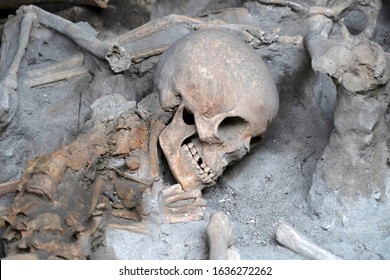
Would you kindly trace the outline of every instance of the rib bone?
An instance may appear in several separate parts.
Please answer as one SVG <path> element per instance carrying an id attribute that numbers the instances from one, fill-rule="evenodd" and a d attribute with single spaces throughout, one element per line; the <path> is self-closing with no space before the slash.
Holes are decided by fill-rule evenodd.
<path id="1" fill-rule="evenodd" d="M 27 73 L 26 78 L 25 84 L 31 88 L 59 81 L 64 80 L 83 75 L 88 74 L 88 69 L 82 65 L 84 61 L 84 57 L 81 53 L 81 55 L 76 55 L 66 59 L 64 61 L 58 62 L 42 68 L 35 69 Z"/>
<path id="2" fill-rule="evenodd" d="M 5 127 L 9 125 L 17 112 L 18 104 L 18 100 L 17 91 L 18 89 L 17 74 L 22 58 L 24 55 L 28 44 L 30 31 L 31 31 L 32 23 L 34 18 L 34 14 L 30 13 L 26 13 L 21 23 L 19 37 L 19 44 L 14 56 L 11 64 L 6 71 L 6 73 L 0 82 L 0 131 Z M 2 60 L 6 57 L 3 52 L 3 47 L 1 55 Z"/>
<path id="3" fill-rule="evenodd" d="M 341 258 L 321 248 L 308 239 L 296 230 L 290 225 L 284 221 L 280 221 L 277 229 L 276 236 L 277 241 L 282 245 L 299 254 L 309 259 L 320 260 L 340 260 Z"/>

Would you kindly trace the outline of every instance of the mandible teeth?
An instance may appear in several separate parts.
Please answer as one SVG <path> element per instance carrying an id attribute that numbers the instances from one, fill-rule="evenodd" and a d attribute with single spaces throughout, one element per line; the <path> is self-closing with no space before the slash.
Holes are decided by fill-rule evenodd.
<path id="1" fill-rule="evenodd" d="M 192 155 L 198 154 L 197 153 L 197 151 L 195 147 L 190 148 L 190 151 Z"/>
<path id="2" fill-rule="evenodd" d="M 209 175 L 208 175 L 202 180 L 206 183 L 211 183 L 212 181 L 212 177 Z"/>
<path id="3" fill-rule="evenodd" d="M 194 157 L 195 161 L 198 162 L 200 158 L 199 154 L 195 154 Z"/>
<path id="4" fill-rule="evenodd" d="M 201 158 L 195 146 L 192 142 L 187 143 L 189 144 L 183 145 L 185 149 L 189 153 L 185 153 L 188 158 L 188 159 L 192 158 L 192 163 L 190 164 L 194 167 L 198 174 L 198 176 L 204 183 L 209 184 L 213 182 L 213 178 L 215 175 L 211 169 L 207 164 L 203 162 L 199 165 L 198 163 Z"/>
<path id="5" fill-rule="evenodd" d="M 191 142 L 190 142 L 186 145 L 190 148 L 193 148 L 195 145 Z"/>

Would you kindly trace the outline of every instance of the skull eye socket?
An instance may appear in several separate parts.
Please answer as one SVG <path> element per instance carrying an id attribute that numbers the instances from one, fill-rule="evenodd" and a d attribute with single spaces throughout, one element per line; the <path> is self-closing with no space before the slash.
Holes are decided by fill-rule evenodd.
<path id="1" fill-rule="evenodd" d="M 185 108 L 183 109 L 183 113 L 182 117 L 184 122 L 188 125 L 194 125 L 195 123 L 195 121 L 194 114 L 190 111 Z"/>
<path id="2" fill-rule="evenodd" d="M 239 117 L 226 117 L 220 124 L 218 128 L 218 136 L 221 141 L 226 142 L 233 141 L 239 138 L 243 130 L 247 127 L 248 123 L 247 121 Z"/>
<path id="3" fill-rule="evenodd" d="M 251 149 L 256 146 L 261 142 L 262 138 L 262 136 L 254 136 L 256 137 L 252 137 L 250 141 L 250 149 Z"/>

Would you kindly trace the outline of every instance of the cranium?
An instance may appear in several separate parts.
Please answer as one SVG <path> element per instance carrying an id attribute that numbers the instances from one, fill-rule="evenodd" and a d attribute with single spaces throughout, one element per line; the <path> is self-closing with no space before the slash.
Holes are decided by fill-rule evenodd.
<path id="1" fill-rule="evenodd" d="M 250 151 L 251 141 L 260 137 L 266 130 L 277 114 L 279 103 L 278 93 L 272 77 L 264 62 L 252 48 L 231 35 L 221 31 L 209 30 L 195 32 L 182 38 L 169 48 L 161 57 L 155 71 L 155 87 L 159 94 L 162 107 L 168 110 L 176 110 L 172 121 L 160 134 L 159 141 L 173 175 L 185 190 L 213 185 L 227 166 L 240 159 Z"/>

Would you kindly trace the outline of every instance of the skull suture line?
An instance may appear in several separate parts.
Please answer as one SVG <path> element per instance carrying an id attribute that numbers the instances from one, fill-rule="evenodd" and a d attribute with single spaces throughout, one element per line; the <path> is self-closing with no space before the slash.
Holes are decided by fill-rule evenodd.
<path id="1" fill-rule="evenodd" d="M 264 133 L 276 116 L 279 104 L 278 93 L 273 79 L 265 64 L 252 48 L 225 32 L 212 30 L 205 30 L 192 33 L 180 39 L 164 53 L 160 59 L 155 72 L 155 87 L 160 96 L 161 105 L 165 109 L 177 109 L 171 122 L 160 134 L 159 141 L 173 175 L 185 190 L 214 185 L 215 181 L 223 172 L 225 167 L 240 159 L 250 151 L 251 140 L 256 139 Z"/>

